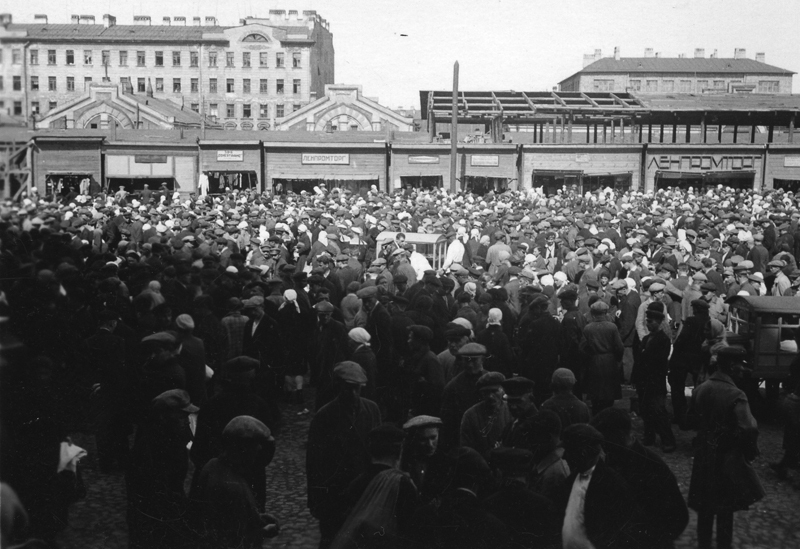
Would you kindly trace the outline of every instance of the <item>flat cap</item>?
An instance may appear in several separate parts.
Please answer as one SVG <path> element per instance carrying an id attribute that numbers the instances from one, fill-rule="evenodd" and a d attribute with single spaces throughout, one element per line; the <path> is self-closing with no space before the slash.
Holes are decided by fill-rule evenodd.
<path id="1" fill-rule="evenodd" d="M 628 287 L 626 281 L 621 279 L 614 281 L 612 284 L 612 289 L 614 290 L 618 290 L 625 289 Z"/>
<path id="2" fill-rule="evenodd" d="M 271 439 L 271 433 L 268 427 L 264 423 L 251 416 L 243 415 L 235 417 L 227 423 L 222 433 L 224 438 L 245 439 L 249 439 L 253 440 L 260 439 Z"/>
<path id="3" fill-rule="evenodd" d="M 666 285 L 658 282 L 654 282 L 649 286 L 649 290 L 652 294 L 652 292 L 661 291 L 665 289 Z"/>
<path id="4" fill-rule="evenodd" d="M 599 300 L 593 303 L 590 308 L 591 313 L 599 315 L 608 313 L 609 305 L 605 301 Z"/>
<path id="5" fill-rule="evenodd" d="M 246 356 L 238 356 L 227 361 L 223 364 L 221 374 L 223 378 L 229 381 L 238 381 L 251 379 L 255 376 L 255 372 L 260 366 L 260 360 Z"/>
<path id="6" fill-rule="evenodd" d="M 361 384 L 367 383 L 367 376 L 363 369 L 358 363 L 351 361 L 344 361 L 337 364 L 333 371 L 334 375 L 343 381 L 348 383 Z"/>
<path id="7" fill-rule="evenodd" d="M 326 301 L 321 301 L 313 305 L 317 312 L 324 313 L 331 313 L 336 309 L 330 302 Z"/>
<path id="8" fill-rule="evenodd" d="M 486 347 L 480 344 L 471 342 L 466 344 L 460 348 L 457 352 L 457 356 L 484 356 L 488 353 Z"/>
<path id="9" fill-rule="evenodd" d="M 565 301 L 573 301 L 577 300 L 578 296 L 577 291 L 571 288 L 569 288 L 558 294 L 558 299 Z"/>
<path id="10" fill-rule="evenodd" d="M 159 410 L 181 410 L 190 413 L 195 413 L 199 411 L 198 407 L 191 404 L 190 397 L 187 391 L 180 389 L 173 389 L 164 392 L 155 397 L 152 401 L 153 408 Z"/>
<path id="11" fill-rule="evenodd" d="M 406 275 L 402 274 L 398 274 L 394 276 L 393 281 L 394 284 L 406 283 L 408 282 L 408 278 Z"/>
<path id="12" fill-rule="evenodd" d="M 603 435 L 595 428 L 587 424 L 579 424 L 581 423 L 568 426 L 563 429 L 561 437 L 563 446 L 579 447 L 588 446 L 600 446 L 604 439 Z"/>
<path id="13" fill-rule="evenodd" d="M 551 384 L 557 387 L 568 387 L 570 388 L 574 386 L 576 382 L 576 378 L 573 372 L 566 368 L 557 368 L 553 373 L 551 379 Z"/>
<path id="14" fill-rule="evenodd" d="M 517 398 L 532 392 L 535 384 L 533 380 L 520 376 L 517 376 L 504 380 L 501 385 L 506 393 L 510 398 Z"/>
<path id="15" fill-rule="evenodd" d="M 705 282 L 709 280 L 708 279 L 707 277 L 704 273 L 698 272 L 697 272 L 693 274 L 692 279 L 695 281 Z"/>
<path id="16" fill-rule="evenodd" d="M 195 326 L 194 322 L 191 316 L 187 314 L 180 314 L 176 319 L 176 325 L 179 329 L 184 330 L 194 330 Z"/>
<path id="17" fill-rule="evenodd" d="M 712 282 L 705 282 L 701 285 L 700 289 L 704 291 L 709 291 L 716 292 L 717 289 L 716 285 Z"/>
<path id="18" fill-rule="evenodd" d="M 243 302 L 243 308 L 247 309 L 248 308 L 253 308 L 260 307 L 264 305 L 264 299 L 261 295 L 256 295 L 251 297 Z"/>
<path id="19" fill-rule="evenodd" d="M 428 428 L 429 427 L 436 427 L 438 428 L 442 426 L 442 422 L 440 418 L 426 415 L 419 415 L 410 419 L 403 425 L 403 429 L 407 430 Z"/>
<path id="20" fill-rule="evenodd" d="M 694 299 L 696 300 L 692 300 L 690 304 L 693 308 L 700 309 L 708 310 L 710 307 L 709 303 L 704 299 Z"/>
<path id="21" fill-rule="evenodd" d="M 377 296 L 378 291 L 377 286 L 367 286 L 367 287 L 360 289 L 356 294 L 359 299 L 368 299 Z"/>
<path id="22" fill-rule="evenodd" d="M 766 265 L 773 267 L 771 266 L 782 268 L 786 266 L 786 264 L 783 260 L 776 259 L 771 261 Z"/>
<path id="23" fill-rule="evenodd" d="M 486 372 L 478 379 L 476 386 L 479 390 L 486 389 L 494 389 L 502 387 L 502 384 L 506 377 L 501 372 Z"/>
<path id="24" fill-rule="evenodd" d="M 746 358 L 747 354 L 746 350 L 742 347 L 737 345 L 730 345 L 732 346 L 723 347 L 718 351 L 717 356 L 720 357 L 725 357 L 732 360 L 743 360 Z"/>
<path id="25" fill-rule="evenodd" d="M 152 343 L 166 345 L 171 345 L 176 343 L 176 339 L 175 336 L 168 332 L 162 332 L 164 331 L 149 335 L 142 339 L 142 343 Z"/>
<path id="26" fill-rule="evenodd" d="M 432 330 L 426 326 L 422 325 L 412 325 L 407 328 L 409 333 L 413 334 L 415 338 L 423 341 L 429 344 L 432 340 L 434 335 Z"/>
<path id="27" fill-rule="evenodd" d="M 471 334 L 470 330 L 464 326 L 453 322 L 451 322 L 446 325 L 444 330 L 444 334 L 447 339 L 460 339 Z"/>
<path id="28" fill-rule="evenodd" d="M 662 311 L 650 309 L 648 309 L 645 313 L 647 320 L 653 320 L 664 321 L 665 315 Z"/>

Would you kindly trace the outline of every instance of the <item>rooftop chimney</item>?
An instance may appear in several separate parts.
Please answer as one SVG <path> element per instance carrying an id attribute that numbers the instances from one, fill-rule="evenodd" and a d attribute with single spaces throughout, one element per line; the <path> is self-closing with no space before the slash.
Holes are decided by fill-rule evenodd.
<path id="1" fill-rule="evenodd" d="M 206 16 L 205 19 L 205 25 L 208 26 L 217 26 L 217 21 L 215 17 L 211 16 Z"/>
<path id="2" fill-rule="evenodd" d="M 289 10 L 288 13 L 288 18 L 294 20 L 298 19 L 298 11 L 296 10 Z"/>
<path id="3" fill-rule="evenodd" d="M 138 16 L 133 16 L 133 21 L 134 25 L 138 25 L 149 26 L 151 25 L 151 17 L 146 15 L 142 15 Z"/>
<path id="4" fill-rule="evenodd" d="M 679 55 L 678 53 L 678 58 L 682 59 L 686 57 L 686 54 L 682 53 L 680 53 Z"/>
<path id="5" fill-rule="evenodd" d="M 6 27 L 12 23 L 12 14 L 8 13 L 0 13 L 0 24 L 4 27 Z"/>
<path id="6" fill-rule="evenodd" d="M 650 58 L 654 57 L 654 49 L 652 48 L 645 48 L 644 53 L 644 57 L 646 58 Z"/>
<path id="7" fill-rule="evenodd" d="M 113 16 L 109 14 L 104 14 L 103 17 L 103 22 L 105 27 L 107 28 L 112 27 L 116 25 L 116 17 Z"/>
<path id="8" fill-rule="evenodd" d="M 595 59 L 595 58 L 594 54 L 584 54 L 583 59 L 583 66 L 584 68 L 593 63 L 594 63 Z"/>
<path id="9" fill-rule="evenodd" d="M 163 16 L 165 17 L 162 17 L 162 24 L 166 26 L 170 26 L 171 24 L 171 17 L 167 16 Z"/>
<path id="10" fill-rule="evenodd" d="M 618 61 L 619 59 L 620 61 L 620 51 L 619 47 L 615 47 L 614 50 L 614 59 Z"/>
<path id="11" fill-rule="evenodd" d="M 742 48 L 735 48 L 734 55 L 734 59 L 742 59 L 746 58 L 746 49 Z"/>
<path id="12" fill-rule="evenodd" d="M 602 50 L 600 49 L 595 49 L 594 54 L 594 59 L 597 60 L 601 59 L 602 57 Z"/>
<path id="13" fill-rule="evenodd" d="M 758 52 L 755 57 L 756 61 L 760 63 L 765 63 L 765 53 L 763 52 Z"/>
<path id="14" fill-rule="evenodd" d="M 48 22 L 48 16 L 45 14 L 35 14 L 34 17 L 34 22 L 36 23 L 47 24 Z"/>
<path id="15" fill-rule="evenodd" d="M 711 53 L 710 58 L 717 58 L 718 56 L 718 50 L 716 49 L 714 49 L 712 55 Z"/>
<path id="16" fill-rule="evenodd" d="M 71 15 L 70 18 L 72 24 L 80 24 L 80 16 L 78 15 Z"/>
<path id="17" fill-rule="evenodd" d="M 705 50 L 702 48 L 695 48 L 694 53 L 694 58 L 704 58 L 705 56 Z"/>
<path id="18" fill-rule="evenodd" d="M 83 24 L 94 24 L 95 22 L 95 16 L 93 15 L 81 15 L 80 18 L 80 23 Z"/>
<path id="19" fill-rule="evenodd" d="M 174 22 L 176 26 L 186 26 L 186 17 L 182 16 L 175 16 L 177 17 L 173 17 L 173 22 Z"/>
<path id="20" fill-rule="evenodd" d="M 193 16 L 192 22 L 193 26 L 200 26 L 202 25 L 202 21 L 201 17 L 199 17 L 195 16 L 194 18 Z"/>
<path id="21" fill-rule="evenodd" d="M 661 52 L 655 52 L 654 57 L 657 58 L 661 58 Z"/>

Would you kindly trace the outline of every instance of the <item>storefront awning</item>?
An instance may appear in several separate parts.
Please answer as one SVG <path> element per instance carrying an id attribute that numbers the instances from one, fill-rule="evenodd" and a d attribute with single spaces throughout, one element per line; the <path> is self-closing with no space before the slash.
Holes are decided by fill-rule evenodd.
<path id="1" fill-rule="evenodd" d="M 756 172 L 750 171 L 724 171 L 702 172 L 659 171 L 656 171 L 656 177 L 663 179 L 697 179 L 716 180 L 739 179 L 744 179 L 748 180 L 754 178 Z"/>
<path id="2" fill-rule="evenodd" d="M 695 172 L 666 171 L 656 171 L 656 177 L 662 179 L 702 179 L 704 174 Z"/>
<path id="3" fill-rule="evenodd" d="M 719 171 L 717 172 L 709 172 L 705 174 L 705 179 L 745 179 L 749 180 L 755 178 L 755 172 L 751 171 L 725 171 L 721 172 Z"/>
<path id="4" fill-rule="evenodd" d="M 585 174 L 581 171 L 571 170 L 533 170 L 533 175 L 538 176 L 544 176 L 567 177 L 579 177 Z"/>
<path id="5" fill-rule="evenodd" d="M 372 175 L 368 174 L 352 174 L 342 175 L 320 174 L 311 173 L 303 174 L 292 173 L 292 174 L 281 173 L 275 174 L 268 174 L 271 179 L 304 180 L 341 180 L 345 181 L 354 180 L 379 180 L 381 177 L 377 174 Z"/>
<path id="6" fill-rule="evenodd" d="M 56 170 L 47 170 L 46 175 L 59 175 L 63 176 L 80 175 L 91 175 L 95 172 L 89 170 L 83 171 Z"/>

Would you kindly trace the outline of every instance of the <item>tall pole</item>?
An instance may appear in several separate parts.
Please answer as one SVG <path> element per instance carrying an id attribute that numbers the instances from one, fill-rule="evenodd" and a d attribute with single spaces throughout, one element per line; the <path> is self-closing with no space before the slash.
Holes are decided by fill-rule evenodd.
<path id="1" fill-rule="evenodd" d="M 453 194 L 457 192 L 456 174 L 457 168 L 457 149 L 458 137 L 457 133 L 458 117 L 458 87 L 459 65 L 457 60 L 454 65 L 453 75 L 452 109 L 451 116 L 451 147 L 450 170 L 450 189 Z"/>

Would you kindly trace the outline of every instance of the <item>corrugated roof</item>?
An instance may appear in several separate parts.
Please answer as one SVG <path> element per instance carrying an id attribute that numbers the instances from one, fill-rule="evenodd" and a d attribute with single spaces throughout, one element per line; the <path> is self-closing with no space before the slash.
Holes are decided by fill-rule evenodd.
<path id="1" fill-rule="evenodd" d="M 13 24 L 7 27 L 11 30 L 23 30 L 27 31 L 24 41 L 33 40 L 42 42 L 51 41 L 58 42 L 63 40 L 106 42 L 141 42 L 145 41 L 166 42 L 190 42 L 194 43 L 203 42 L 228 42 L 219 36 L 225 31 L 227 27 L 210 26 L 178 26 L 156 25 L 117 25 L 106 28 L 102 25 L 78 24 Z"/>
<path id="2" fill-rule="evenodd" d="M 611 73 L 639 73 L 658 72 L 681 73 L 728 73 L 732 74 L 745 73 L 791 75 L 796 73 L 791 71 L 756 61 L 752 59 L 714 58 L 665 58 L 661 57 L 621 58 L 617 60 L 611 56 L 596 61 L 574 74 Z"/>
<path id="3" fill-rule="evenodd" d="M 769 111 L 795 111 L 800 110 L 800 95 L 786 94 L 757 94 L 753 93 L 729 94 L 642 94 L 637 96 L 645 108 L 655 110 L 723 111 L 727 110 L 750 111 L 760 110 Z"/>

